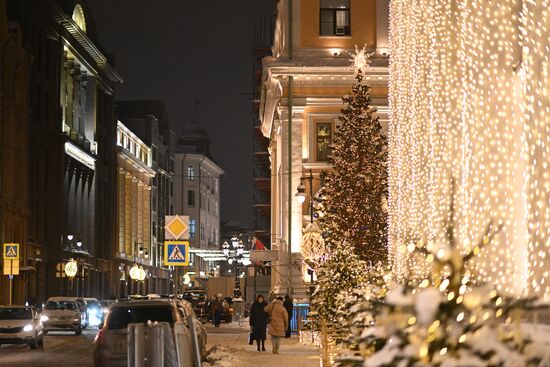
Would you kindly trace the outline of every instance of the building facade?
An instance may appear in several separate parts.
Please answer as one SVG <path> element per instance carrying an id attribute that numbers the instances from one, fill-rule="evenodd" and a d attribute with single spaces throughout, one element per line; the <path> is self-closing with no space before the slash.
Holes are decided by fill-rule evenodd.
<path id="1" fill-rule="evenodd" d="M 210 158 L 209 146 L 210 142 L 206 133 L 196 121 L 185 126 L 177 141 L 175 158 L 174 199 L 174 213 L 189 216 L 191 248 L 216 250 L 220 249 L 220 178 L 224 171 Z M 199 282 L 198 277 L 209 272 L 209 264 L 197 256 L 191 255 L 191 264 L 189 268 L 195 270 L 195 283 Z"/>
<path id="2" fill-rule="evenodd" d="M 20 247 L 21 266 L 19 275 L 14 277 L 13 288 L 13 302 L 22 303 L 25 299 L 27 281 L 33 268 L 26 266 L 27 250 L 29 205 L 28 200 L 29 183 L 28 170 L 28 132 L 27 128 L 30 99 L 29 86 L 32 57 L 23 45 L 22 30 L 18 24 L 9 22 L 5 1 L 0 0 L 0 244 L 7 243 L 18 243 Z M 9 287 L 7 277 L 2 276 L 0 282 L 0 304 L 6 304 L 9 300 Z"/>
<path id="3" fill-rule="evenodd" d="M 107 259 L 116 241 L 114 208 L 116 183 L 115 130 L 113 111 L 113 90 L 122 80 L 98 46 L 93 21 L 85 1 L 65 0 L 18 0 L 8 2 L 8 16 L 19 23 L 23 34 L 23 42 L 34 58 L 30 79 L 31 101 L 28 129 L 29 143 L 28 157 L 29 165 L 29 195 L 28 250 L 24 265 L 34 269 L 27 278 L 26 298 L 43 302 L 48 296 L 73 293 L 86 296 L 107 297 L 109 292 L 109 279 L 113 276 Z M 72 287 L 64 274 L 63 266 L 69 258 L 76 258 L 80 269 Z"/>
<path id="4" fill-rule="evenodd" d="M 263 59 L 263 84 L 260 105 L 261 130 L 264 136 L 270 139 L 271 181 L 271 248 L 276 254 L 277 260 L 272 261 L 272 291 L 276 294 L 290 293 L 298 299 L 307 297 L 305 283 L 310 279 L 302 265 L 299 255 L 302 229 L 309 221 L 309 197 L 303 205 L 296 199 L 295 194 L 302 177 L 306 176 L 310 170 L 313 174 L 313 192 L 318 191 L 320 183 L 319 176 L 321 171 L 329 169 L 328 158 L 342 103 L 342 97 L 350 92 L 354 81 L 353 71 L 350 67 L 349 53 L 364 45 L 374 54 L 365 78 L 371 87 L 372 102 L 377 108 L 382 125 L 388 125 L 388 0 L 293 0 L 278 0 L 272 55 Z"/>
<path id="5" fill-rule="evenodd" d="M 165 216 L 173 214 L 173 204 L 174 188 L 173 181 L 174 171 L 175 133 L 170 129 L 169 122 L 165 107 L 162 102 L 153 100 L 149 101 L 138 100 L 134 101 L 116 101 L 116 115 L 122 119 L 125 125 L 151 149 L 151 167 L 155 174 L 150 183 L 150 210 L 151 242 L 147 263 L 150 276 L 145 284 L 148 292 L 163 293 L 170 292 L 170 273 L 163 265 L 165 222 Z"/>
<path id="6" fill-rule="evenodd" d="M 126 275 L 133 264 L 139 263 L 147 269 L 151 264 L 150 256 L 152 252 L 151 242 L 152 238 L 151 223 L 151 180 L 155 175 L 155 171 L 152 167 L 152 157 L 151 148 L 119 121 L 117 125 L 117 163 L 118 167 L 117 190 L 117 222 L 118 244 L 114 256 L 120 260 L 118 267 L 121 274 L 118 286 L 114 294 L 118 297 L 123 297 L 129 294 L 136 294 L 148 291 L 149 276 L 145 281 L 143 285 L 130 279 Z"/>

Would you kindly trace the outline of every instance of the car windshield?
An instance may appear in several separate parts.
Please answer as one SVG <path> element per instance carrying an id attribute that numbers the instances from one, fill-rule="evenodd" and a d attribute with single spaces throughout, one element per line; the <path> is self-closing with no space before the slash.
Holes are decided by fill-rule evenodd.
<path id="1" fill-rule="evenodd" d="M 74 302 L 70 301 L 48 301 L 45 307 L 46 310 L 76 310 L 76 306 Z"/>
<path id="2" fill-rule="evenodd" d="M 131 323 L 147 323 L 147 321 L 167 322 L 171 324 L 175 321 L 171 306 L 167 305 L 157 306 L 143 306 L 137 307 L 133 306 L 123 307 L 119 307 L 112 309 L 109 315 L 107 328 L 111 330 L 114 329 L 125 329 Z"/>
<path id="3" fill-rule="evenodd" d="M 32 313 L 30 309 L 22 308 L 0 308 L 0 320 L 21 320 L 32 319 Z"/>
<path id="4" fill-rule="evenodd" d="M 109 307 L 111 303 L 110 301 L 100 301 L 101 306 L 104 307 Z"/>

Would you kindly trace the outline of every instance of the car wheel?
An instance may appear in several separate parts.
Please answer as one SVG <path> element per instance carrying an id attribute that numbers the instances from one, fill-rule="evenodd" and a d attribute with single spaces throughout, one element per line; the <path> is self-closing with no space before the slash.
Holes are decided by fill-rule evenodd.
<path id="1" fill-rule="evenodd" d="M 45 335 L 48 333 L 48 330 L 44 329 L 43 332 L 44 336 Z"/>
<path id="2" fill-rule="evenodd" d="M 75 330 L 75 335 L 82 335 L 82 328 L 78 328 L 80 329 Z"/>

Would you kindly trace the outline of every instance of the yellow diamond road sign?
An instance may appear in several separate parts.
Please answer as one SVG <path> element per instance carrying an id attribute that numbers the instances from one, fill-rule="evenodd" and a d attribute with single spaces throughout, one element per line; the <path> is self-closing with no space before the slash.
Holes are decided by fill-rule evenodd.
<path id="1" fill-rule="evenodd" d="M 166 239 L 174 240 L 187 239 L 189 238 L 189 216 L 180 216 L 176 215 L 174 216 L 166 216 L 165 235 Z"/>

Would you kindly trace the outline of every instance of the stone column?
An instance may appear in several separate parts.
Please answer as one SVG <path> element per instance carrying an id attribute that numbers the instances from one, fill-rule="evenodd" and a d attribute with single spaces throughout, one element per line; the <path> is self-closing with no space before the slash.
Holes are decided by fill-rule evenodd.
<path id="1" fill-rule="evenodd" d="M 138 204 L 138 180 L 136 177 L 132 177 L 131 186 L 131 220 L 132 224 L 131 235 L 131 242 L 129 243 L 130 249 L 130 254 L 134 257 L 136 256 L 135 251 L 135 243 L 138 239 L 138 218 L 139 214 L 138 209 L 139 209 Z"/>
<path id="2" fill-rule="evenodd" d="M 126 211 L 125 204 L 126 200 L 125 195 L 125 186 L 126 188 L 125 179 L 125 172 L 123 169 L 119 169 L 118 174 L 118 180 L 117 184 L 118 192 L 118 216 L 117 220 L 118 224 L 118 246 L 116 252 L 119 252 L 115 256 L 120 256 L 121 254 L 125 254 L 125 233 L 126 227 L 125 223 Z"/>
<path id="3" fill-rule="evenodd" d="M 125 187 L 124 191 L 125 193 L 124 197 L 125 217 L 125 240 L 124 245 L 126 257 L 129 258 L 132 254 L 132 191 L 132 175 L 126 172 L 125 177 Z"/>

